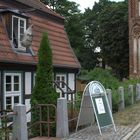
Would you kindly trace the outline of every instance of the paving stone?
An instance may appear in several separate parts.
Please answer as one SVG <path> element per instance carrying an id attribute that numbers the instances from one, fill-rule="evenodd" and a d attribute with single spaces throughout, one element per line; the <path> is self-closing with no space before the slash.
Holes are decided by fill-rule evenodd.
<path id="1" fill-rule="evenodd" d="M 106 128 L 102 130 L 102 137 L 100 134 L 97 126 L 92 126 L 87 128 L 86 128 L 79 131 L 70 135 L 68 138 L 62 139 L 63 140 L 120 140 L 130 132 L 132 131 L 133 127 L 117 126 L 116 129 L 116 133 L 113 128 Z M 140 132 L 139 130 L 139 134 L 140 136 Z M 132 139 L 130 140 L 135 140 L 133 139 Z"/>
<path id="2" fill-rule="evenodd" d="M 140 140 L 140 128 L 135 132 L 133 134 L 129 139 L 130 140 Z"/>

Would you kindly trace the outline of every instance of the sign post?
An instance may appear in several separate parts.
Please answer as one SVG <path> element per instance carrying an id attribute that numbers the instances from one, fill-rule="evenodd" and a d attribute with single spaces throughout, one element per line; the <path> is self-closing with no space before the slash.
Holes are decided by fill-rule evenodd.
<path id="1" fill-rule="evenodd" d="M 79 126 L 91 124 L 93 124 L 93 123 L 95 120 L 94 115 L 96 118 L 96 119 L 100 134 L 102 135 L 101 129 L 109 126 L 113 126 L 113 127 L 116 133 L 116 129 L 112 115 L 112 112 L 109 105 L 108 99 L 106 93 L 106 91 L 102 84 L 97 81 L 93 81 L 89 83 L 88 83 L 85 88 L 83 93 L 83 97 L 82 98 L 80 110 L 77 123 L 76 130 L 77 132 L 78 126 Z"/>

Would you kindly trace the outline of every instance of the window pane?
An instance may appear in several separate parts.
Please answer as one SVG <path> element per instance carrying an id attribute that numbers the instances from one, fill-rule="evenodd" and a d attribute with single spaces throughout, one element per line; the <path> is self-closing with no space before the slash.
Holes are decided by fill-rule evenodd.
<path id="1" fill-rule="evenodd" d="M 11 76 L 6 76 L 6 83 L 11 83 Z"/>
<path id="2" fill-rule="evenodd" d="M 56 79 L 58 81 L 60 81 L 60 77 L 57 76 Z"/>
<path id="3" fill-rule="evenodd" d="M 64 75 L 63 77 L 62 75 L 62 81 L 66 80 L 65 79 Z"/>
<path id="4" fill-rule="evenodd" d="M 14 99 L 14 104 L 20 103 L 19 102 L 19 96 L 15 96 Z"/>
<path id="5" fill-rule="evenodd" d="M 11 106 L 12 101 L 11 103 L 11 97 L 6 97 L 6 102 L 7 106 L 9 103 Z"/>
<path id="6" fill-rule="evenodd" d="M 23 34 L 20 34 L 20 40 L 21 42 L 23 38 Z"/>
<path id="7" fill-rule="evenodd" d="M 15 48 L 19 48 L 20 46 L 20 41 L 22 40 L 24 32 L 26 28 L 26 20 L 21 18 L 22 17 L 13 17 L 13 31 L 12 35 L 13 39 L 13 43 Z"/>
<path id="8" fill-rule="evenodd" d="M 18 18 L 14 17 L 13 20 L 13 37 L 14 39 L 18 39 Z"/>
<path id="9" fill-rule="evenodd" d="M 24 28 L 20 28 L 20 34 L 24 34 Z"/>
<path id="10" fill-rule="evenodd" d="M 6 84 L 6 91 L 11 91 L 11 84 Z"/>
<path id="11" fill-rule="evenodd" d="M 13 20 L 13 42 L 15 46 L 16 49 L 18 46 L 18 18 L 14 17 Z"/>
<path id="12" fill-rule="evenodd" d="M 20 27 L 24 27 L 24 20 L 20 20 Z"/>
<path id="13" fill-rule="evenodd" d="M 57 83 L 60 87 L 60 83 L 59 80 L 60 82 L 60 77 L 58 76 L 56 77 Z"/>
<path id="14" fill-rule="evenodd" d="M 6 110 L 12 110 L 12 105 L 6 105 Z"/>
<path id="15" fill-rule="evenodd" d="M 65 78 L 66 77 L 62 76 L 62 87 L 63 89 L 65 87 L 64 82 L 65 82 Z"/>
<path id="16" fill-rule="evenodd" d="M 14 83 L 19 83 L 19 76 L 14 76 Z"/>
<path id="17" fill-rule="evenodd" d="M 7 110 L 11 110 L 12 108 L 12 98 L 10 97 L 6 97 L 6 108 Z"/>
<path id="18" fill-rule="evenodd" d="M 19 91 L 19 84 L 14 84 L 14 91 Z"/>

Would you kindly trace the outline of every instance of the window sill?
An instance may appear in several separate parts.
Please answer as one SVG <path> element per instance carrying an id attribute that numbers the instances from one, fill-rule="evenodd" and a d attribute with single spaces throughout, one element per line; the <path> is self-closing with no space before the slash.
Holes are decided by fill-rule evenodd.
<path id="1" fill-rule="evenodd" d="M 17 49 L 13 49 L 16 54 L 25 55 L 31 56 L 33 55 L 29 52 L 28 52 L 21 50 Z"/>
<path id="2" fill-rule="evenodd" d="M 27 50 L 23 50 L 18 48 L 15 48 L 12 42 L 13 41 L 10 41 L 13 51 L 18 54 L 31 56 L 35 56 L 34 52 L 33 52 L 32 48 L 29 48 L 27 52 Z"/>

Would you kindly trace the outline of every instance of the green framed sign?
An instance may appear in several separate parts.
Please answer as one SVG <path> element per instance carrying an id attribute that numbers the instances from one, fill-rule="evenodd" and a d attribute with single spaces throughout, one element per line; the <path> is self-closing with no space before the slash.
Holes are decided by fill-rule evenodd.
<path id="1" fill-rule="evenodd" d="M 109 109 L 106 101 L 105 96 L 100 96 L 102 97 L 92 97 L 92 98 L 95 108 L 96 113 L 100 127 L 104 127 L 109 125 L 112 124 L 112 118 L 111 118 Z"/>
<path id="2" fill-rule="evenodd" d="M 114 129 L 116 133 L 116 128 L 114 122 L 108 100 L 106 93 L 106 91 L 104 87 L 100 82 L 96 81 L 91 81 L 91 82 L 87 84 L 84 90 L 82 99 L 81 104 L 80 110 L 77 123 L 76 130 L 77 132 L 78 126 L 90 124 L 93 124 L 94 120 L 94 115 L 95 115 L 100 134 L 102 135 L 101 130 L 102 128 L 110 126 L 114 126 Z"/>

